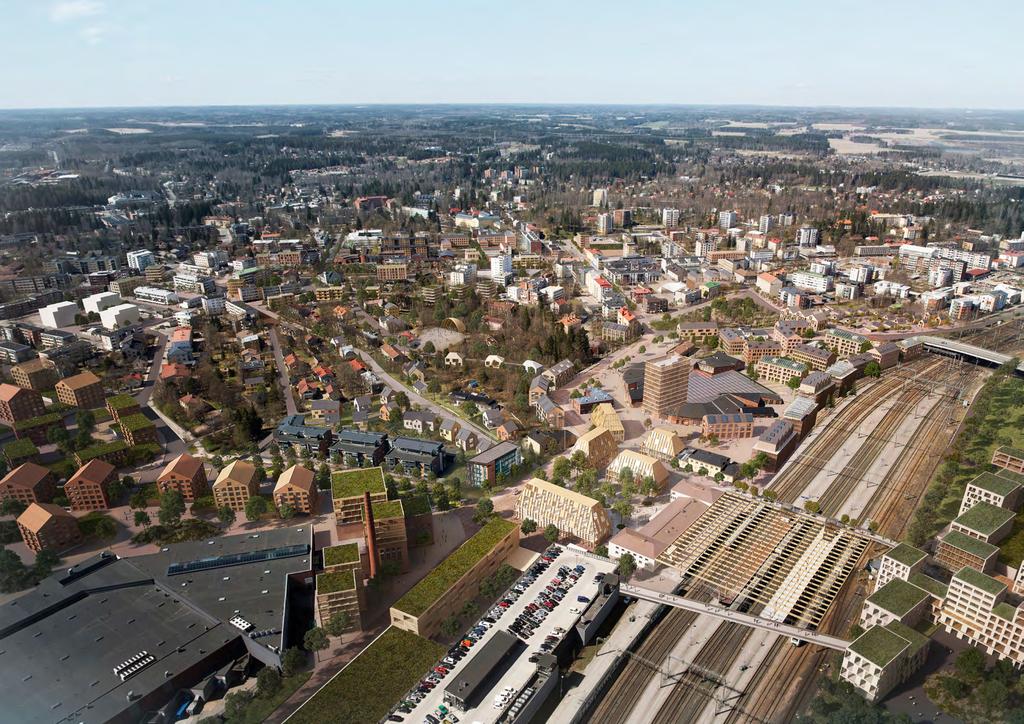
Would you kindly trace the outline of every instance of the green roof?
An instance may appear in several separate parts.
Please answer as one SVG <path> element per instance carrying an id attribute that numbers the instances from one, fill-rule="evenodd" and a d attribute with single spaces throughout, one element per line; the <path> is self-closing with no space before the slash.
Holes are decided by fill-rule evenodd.
<path id="1" fill-rule="evenodd" d="M 926 591 L 937 598 L 944 599 L 948 592 L 948 585 L 926 575 L 921 573 L 914 573 L 909 578 L 909 582 L 918 587 Z"/>
<path id="2" fill-rule="evenodd" d="M 451 554 L 394 604 L 394 608 L 412 616 L 419 616 L 433 605 L 504 538 L 516 528 L 515 524 L 500 518 L 492 518 L 484 527 Z"/>
<path id="3" fill-rule="evenodd" d="M 13 426 L 15 430 L 25 430 L 43 426 L 50 426 L 62 420 L 63 416 L 59 413 L 53 412 L 23 420 L 14 422 Z"/>
<path id="4" fill-rule="evenodd" d="M 141 413 L 137 413 L 119 419 L 122 430 L 133 432 L 149 427 L 154 427 L 154 422 Z"/>
<path id="5" fill-rule="evenodd" d="M 1005 585 L 993 578 L 969 566 L 966 566 L 954 575 L 954 579 L 958 579 L 966 583 L 982 590 L 992 595 L 998 595 L 1006 589 Z"/>
<path id="6" fill-rule="evenodd" d="M 886 625 L 885 628 L 909 642 L 911 646 L 911 654 L 928 645 L 931 641 L 928 637 L 912 628 L 905 625 L 897 621 L 892 621 Z"/>
<path id="7" fill-rule="evenodd" d="M 868 597 L 868 601 L 892 613 L 900 618 L 929 596 L 926 592 L 908 582 L 895 577 Z"/>
<path id="8" fill-rule="evenodd" d="M 365 492 L 375 493 L 380 492 L 386 492 L 382 468 L 378 466 L 373 468 L 358 469 L 336 472 L 332 474 L 332 495 L 334 499 L 360 497 Z"/>
<path id="9" fill-rule="evenodd" d="M 35 444 L 29 438 L 22 438 L 4 445 L 3 450 L 5 455 L 10 459 L 18 459 L 37 455 L 39 451 Z"/>
<path id="10" fill-rule="evenodd" d="M 994 474 L 999 477 L 1013 481 L 1024 486 L 1024 475 L 1009 470 L 1004 468 L 997 468 Z"/>
<path id="11" fill-rule="evenodd" d="M 329 547 L 323 550 L 324 566 L 331 566 L 354 562 L 360 560 L 358 544 L 353 542 Z"/>
<path id="12" fill-rule="evenodd" d="M 804 364 L 788 358 L 779 356 L 768 356 L 761 359 L 761 361 L 767 364 L 772 364 L 783 367 L 795 372 L 807 371 L 807 366 Z"/>
<path id="13" fill-rule="evenodd" d="M 900 543 L 885 555 L 904 565 L 911 567 L 926 557 L 927 553 L 907 544 Z"/>
<path id="14" fill-rule="evenodd" d="M 406 517 L 422 515 L 431 513 L 431 509 L 428 497 L 425 495 L 410 495 L 402 498 L 403 507 Z"/>
<path id="15" fill-rule="evenodd" d="M 1013 511 L 985 502 L 979 502 L 952 522 L 987 536 L 994 533 L 1015 515 Z"/>
<path id="16" fill-rule="evenodd" d="M 127 394 L 118 394 L 106 399 L 106 403 L 111 409 L 116 410 L 128 409 L 139 406 L 139 402 L 131 395 Z"/>
<path id="17" fill-rule="evenodd" d="M 1017 609 L 1010 604 L 1005 602 L 1000 602 L 994 606 L 992 612 L 996 615 L 1008 621 L 1013 621 L 1015 617 Z"/>
<path id="18" fill-rule="evenodd" d="M 885 627 L 876 625 L 872 627 L 859 637 L 850 643 L 849 649 L 882 668 L 887 665 L 910 645 L 910 641 L 897 634 Z"/>
<path id="19" fill-rule="evenodd" d="M 118 452 L 128 448 L 127 442 L 121 440 L 98 443 L 78 451 L 74 454 L 84 463 L 93 459 L 99 458 L 107 454 Z"/>
<path id="20" fill-rule="evenodd" d="M 355 587 L 355 574 L 354 570 L 339 572 L 327 572 L 317 575 L 316 580 L 316 590 L 318 594 L 327 594 L 336 592 L 353 590 Z"/>
<path id="21" fill-rule="evenodd" d="M 997 547 L 979 539 L 969 536 L 958 531 L 951 531 L 942 538 L 942 542 L 983 560 L 987 560 L 991 555 L 998 552 Z"/>
<path id="22" fill-rule="evenodd" d="M 997 450 L 997 452 L 1006 454 L 1013 457 L 1024 460 L 1024 450 L 1010 446 L 1000 446 Z"/>
<path id="23" fill-rule="evenodd" d="M 404 518 L 405 515 L 401 500 L 390 500 L 388 501 L 373 501 L 372 506 L 375 521 L 397 518 Z"/>
<path id="24" fill-rule="evenodd" d="M 969 484 L 1003 497 L 1009 495 L 1020 487 L 1021 483 L 1008 477 L 987 472 L 984 472 L 969 482 Z"/>

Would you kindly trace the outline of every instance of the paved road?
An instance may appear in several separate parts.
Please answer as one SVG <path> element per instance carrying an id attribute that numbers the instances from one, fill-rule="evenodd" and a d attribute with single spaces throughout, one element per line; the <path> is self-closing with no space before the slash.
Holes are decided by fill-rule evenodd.
<path id="1" fill-rule="evenodd" d="M 432 411 L 443 419 L 456 419 L 463 428 L 467 427 L 477 432 L 480 441 L 479 450 L 485 450 L 494 444 L 489 432 L 482 427 L 459 416 L 455 415 L 435 402 L 423 397 L 394 378 L 387 372 L 367 353 L 361 350 L 357 350 L 362 359 L 382 381 L 396 391 L 405 391 L 409 398 L 410 402 Z"/>
<path id="2" fill-rule="evenodd" d="M 292 391 L 289 377 L 275 327 L 270 327 L 268 336 L 272 347 L 275 361 L 279 375 L 279 382 L 282 388 L 284 395 L 287 413 L 289 416 L 298 414 L 298 409 Z"/>

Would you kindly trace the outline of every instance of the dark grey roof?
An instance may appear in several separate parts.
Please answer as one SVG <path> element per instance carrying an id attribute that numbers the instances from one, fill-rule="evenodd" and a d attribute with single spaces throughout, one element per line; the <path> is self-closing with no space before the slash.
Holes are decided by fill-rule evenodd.
<path id="1" fill-rule="evenodd" d="M 499 629 L 494 634 L 471 658 L 468 663 L 445 688 L 445 696 L 452 696 L 471 706 L 476 702 L 482 692 L 482 686 L 515 649 L 524 648 L 519 639 L 506 631 Z"/>
<path id="2" fill-rule="evenodd" d="M 479 454 L 470 460 L 471 463 L 482 464 L 489 464 L 494 462 L 506 455 L 517 451 L 518 447 L 514 444 L 508 441 L 504 441 Z"/>
<path id="3" fill-rule="evenodd" d="M 708 464 L 718 468 L 724 468 L 731 462 L 728 457 L 697 448 L 693 448 L 688 457 L 688 459 L 698 462 Z"/>
<path id="4" fill-rule="evenodd" d="M 737 371 L 729 370 L 712 375 L 705 374 L 697 370 L 692 370 L 688 379 L 687 402 L 708 402 L 724 394 L 757 395 L 769 401 L 782 401 L 778 394 Z"/>

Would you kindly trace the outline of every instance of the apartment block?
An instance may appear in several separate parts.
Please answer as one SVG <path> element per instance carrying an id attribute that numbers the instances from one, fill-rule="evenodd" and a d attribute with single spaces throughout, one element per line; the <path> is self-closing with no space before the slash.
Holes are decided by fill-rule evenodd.
<path id="1" fill-rule="evenodd" d="M 284 505 L 289 505 L 294 511 L 307 515 L 317 514 L 318 508 L 318 492 L 313 471 L 298 465 L 294 465 L 281 473 L 273 491 L 274 504 L 280 509 Z"/>
<path id="2" fill-rule="evenodd" d="M 9 425 L 43 415 L 46 411 L 41 395 L 37 391 L 9 384 L 4 383 L 0 385 L 0 421 Z"/>
<path id="3" fill-rule="evenodd" d="M 618 445 L 610 431 L 602 427 L 596 427 L 577 438 L 570 454 L 577 451 L 582 452 L 591 466 L 598 470 L 604 469 L 617 453 Z"/>
<path id="4" fill-rule="evenodd" d="M 758 361 L 755 367 L 759 380 L 781 384 L 787 384 L 795 377 L 801 380 L 808 374 L 808 365 L 784 357 L 772 356 L 767 356 Z"/>
<path id="5" fill-rule="evenodd" d="M 1024 474 L 1024 450 L 1022 450 L 1007 446 L 1001 446 L 995 450 L 991 461 L 993 465 L 997 466 L 1018 474 Z"/>
<path id="6" fill-rule="evenodd" d="M 227 506 L 236 511 L 243 511 L 250 497 L 259 494 L 259 482 L 256 478 L 256 469 L 250 462 L 236 460 L 221 470 L 213 485 L 213 494 L 217 508 Z"/>
<path id="7" fill-rule="evenodd" d="M 1012 528 L 1015 515 L 1013 511 L 985 502 L 980 502 L 975 505 L 952 521 L 950 527 L 952 531 L 958 531 L 966 535 L 992 544 L 996 544 L 1008 535 Z"/>
<path id="8" fill-rule="evenodd" d="M 793 347 L 789 355 L 795 361 L 803 364 L 813 370 L 823 371 L 832 365 L 836 360 L 836 355 L 830 350 L 811 345 L 803 344 L 799 344 Z"/>
<path id="9" fill-rule="evenodd" d="M 728 440 L 754 437 L 754 416 L 749 413 L 729 413 L 727 414 L 714 414 L 702 416 L 702 436 L 706 438 L 716 437 L 720 440 Z"/>
<path id="10" fill-rule="evenodd" d="M 100 378 L 90 371 L 85 371 L 76 375 L 62 379 L 55 384 L 55 391 L 59 401 L 66 405 L 86 409 L 92 409 L 104 407 L 105 402 L 103 388 Z"/>
<path id="11" fill-rule="evenodd" d="M 115 467 L 109 463 L 95 458 L 79 468 L 64 486 L 64 494 L 68 498 L 71 509 L 78 511 L 88 511 L 110 508 L 110 503 L 107 491 L 107 485 L 115 479 Z"/>
<path id="12" fill-rule="evenodd" d="M 997 560 L 999 549 L 994 545 L 956 530 L 951 530 L 940 539 L 937 546 L 935 556 L 937 562 L 950 571 L 958 571 L 966 566 L 971 567 L 983 572 L 988 572 Z"/>
<path id="13" fill-rule="evenodd" d="M 876 588 L 880 588 L 895 578 L 907 580 L 912 576 L 921 572 L 927 557 L 927 553 L 902 542 L 882 556 L 876 580 Z"/>
<path id="14" fill-rule="evenodd" d="M 58 373 L 55 365 L 47 359 L 41 358 L 35 358 L 13 366 L 10 371 L 15 384 L 19 387 L 26 389 L 38 391 L 52 389 L 58 380 Z"/>
<path id="15" fill-rule="evenodd" d="M 32 462 L 28 462 L 18 466 L 5 475 L 0 481 L 0 500 L 10 499 L 19 501 L 27 506 L 32 503 L 50 503 L 56 493 L 56 479 L 53 473 L 47 468 Z"/>
<path id="16" fill-rule="evenodd" d="M 541 530 L 548 525 L 554 525 L 562 536 L 567 536 L 590 548 L 596 547 L 611 535 L 611 522 L 603 506 L 596 500 L 538 478 L 533 478 L 525 484 L 516 502 L 515 515 L 521 520 L 532 519 Z"/>
<path id="17" fill-rule="evenodd" d="M 376 268 L 376 277 L 378 281 L 398 281 L 407 280 L 409 265 L 403 262 L 390 262 L 378 264 Z"/>
<path id="18" fill-rule="evenodd" d="M 860 353 L 865 345 L 870 345 L 869 340 L 861 335 L 841 329 L 832 328 L 827 330 L 823 337 L 823 342 L 825 346 L 834 351 L 839 359 L 847 358 Z"/>
<path id="19" fill-rule="evenodd" d="M 959 515 L 963 514 L 979 503 L 984 503 L 1011 510 L 1017 510 L 1020 506 L 1021 492 L 1024 487 L 1019 481 L 1011 478 L 1009 473 L 1001 475 L 985 472 L 968 482 L 963 497 Z"/>
<path id="20" fill-rule="evenodd" d="M 206 494 L 208 489 L 208 481 L 203 461 L 188 454 L 183 453 L 170 462 L 161 472 L 156 482 L 159 491 L 163 493 L 169 490 L 176 490 L 181 494 L 186 502 L 190 503 Z"/>
<path id="21" fill-rule="evenodd" d="M 500 478 L 504 478 L 511 474 L 514 468 L 523 462 L 519 446 L 509 441 L 504 441 L 479 454 L 468 462 L 469 482 L 475 486 L 492 485 Z"/>
<path id="22" fill-rule="evenodd" d="M 625 433 L 623 424 L 618 414 L 611 403 L 603 403 L 596 406 L 591 413 L 591 423 L 597 428 L 602 428 L 608 430 L 617 444 L 624 442 Z"/>
<path id="23" fill-rule="evenodd" d="M 844 656 L 841 671 L 841 677 L 860 690 L 868 701 L 877 702 L 912 675 L 924 662 L 927 657 L 929 639 L 911 628 L 895 620 L 884 626 L 873 626 L 851 643 Z"/>
<path id="24" fill-rule="evenodd" d="M 677 354 L 647 362 L 645 366 L 643 409 L 655 417 L 664 418 L 674 414 L 678 407 L 685 403 L 687 398 L 689 374 L 693 364 L 688 358 Z"/>
<path id="25" fill-rule="evenodd" d="M 315 598 L 317 618 L 321 626 L 325 624 L 338 613 L 345 613 L 350 621 L 346 632 L 362 629 L 361 614 L 363 607 L 362 581 L 353 569 L 325 571 L 316 576 L 316 589 Z"/>
<path id="26" fill-rule="evenodd" d="M 27 547 L 36 553 L 45 549 L 61 551 L 82 541 L 82 536 L 76 518 L 61 507 L 50 503 L 33 502 L 17 519 L 19 531 Z"/>
<path id="27" fill-rule="evenodd" d="M 371 503 L 387 501 L 387 491 L 381 466 L 336 472 L 332 474 L 332 503 L 337 525 L 363 524 L 363 507 L 364 493 L 370 493 Z"/>
<path id="28" fill-rule="evenodd" d="M 402 572 L 406 572 L 409 568 L 408 543 L 404 506 L 401 500 L 371 501 L 376 552 L 381 564 L 391 562 L 397 565 Z M 363 524 L 366 525 L 364 505 L 364 517 Z"/>

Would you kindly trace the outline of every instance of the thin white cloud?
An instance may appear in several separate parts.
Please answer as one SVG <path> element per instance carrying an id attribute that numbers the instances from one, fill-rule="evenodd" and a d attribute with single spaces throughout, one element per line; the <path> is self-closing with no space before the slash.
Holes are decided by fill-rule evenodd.
<path id="1" fill-rule="evenodd" d="M 107 33 L 107 27 L 100 25 L 87 25 L 79 30 L 79 34 L 81 38 L 91 45 L 98 45 L 103 41 Z"/>
<path id="2" fill-rule="evenodd" d="M 98 0 L 62 0 L 51 5 L 49 12 L 49 16 L 52 21 L 59 23 L 78 20 L 96 16 L 105 12 L 105 5 Z"/>

